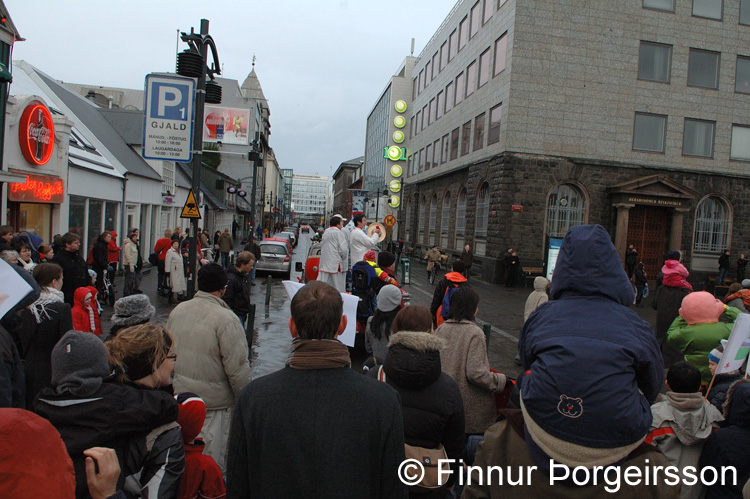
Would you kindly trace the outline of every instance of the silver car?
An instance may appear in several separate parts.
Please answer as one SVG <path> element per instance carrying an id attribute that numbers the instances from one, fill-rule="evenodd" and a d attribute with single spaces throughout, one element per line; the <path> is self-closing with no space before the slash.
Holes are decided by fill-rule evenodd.
<path id="1" fill-rule="evenodd" d="M 257 264 L 256 271 L 263 271 L 271 273 L 278 273 L 283 274 L 283 277 L 288 280 L 291 273 L 291 256 L 288 247 L 284 242 L 278 241 L 264 241 L 259 242 L 261 257 Z"/>

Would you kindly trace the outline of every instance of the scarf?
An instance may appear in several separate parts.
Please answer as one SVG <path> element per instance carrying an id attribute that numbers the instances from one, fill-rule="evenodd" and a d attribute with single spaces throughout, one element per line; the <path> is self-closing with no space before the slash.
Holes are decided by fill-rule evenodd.
<path id="1" fill-rule="evenodd" d="M 37 324 L 39 324 L 46 319 L 52 319 L 46 306 L 52 303 L 60 302 L 64 302 L 64 294 L 60 291 L 52 287 L 43 287 L 40 294 L 40 297 L 32 304 L 28 308 L 35 319 Z"/>
<path id="2" fill-rule="evenodd" d="M 741 290 L 725 297 L 724 302 L 728 303 L 734 299 L 738 298 L 742 300 L 745 307 L 750 306 L 750 290 L 746 289 Z"/>
<path id="3" fill-rule="evenodd" d="M 88 308 L 88 313 L 90 321 L 91 332 L 95 334 L 97 334 L 97 330 L 95 322 L 95 318 L 93 309 L 91 305 L 89 305 Z"/>
<path id="4" fill-rule="evenodd" d="M 348 349 L 344 344 L 337 340 L 321 340 L 297 338 L 292 343 L 291 351 L 287 360 L 286 365 L 294 369 L 306 370 L 340 368 L 341 367 L 351 367 L 351 361 L 349 355 Z"/>
<path id="5" fill-rule="evenodd" d="M 692 286 L 684 277 L 679 274 L 672 274 L 664 275 L 663 280 L 663 285 L 670 287 L 687 289 L 691 291 L 693 290 Z"/>

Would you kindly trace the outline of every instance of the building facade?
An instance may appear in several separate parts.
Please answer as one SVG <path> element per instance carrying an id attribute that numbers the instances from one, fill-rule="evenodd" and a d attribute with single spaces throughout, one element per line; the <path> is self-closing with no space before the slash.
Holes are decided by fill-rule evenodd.
<path id="1" fill-rule="evenodd" d="M 409 113 L 406 194 L 402 212 L 404 238 L 408 247 L 423 248 L 434 243 L 455 254 L 469 243 L 477 256 L 476 267 L 483 279 L 496 282 L 502 278 L 502 254 L 510 247 L 517 249 L 523 266 L 542 266 L 550 276 L 560 238 L 571 225 L 597 223 L 608 229 L 622 258 L 628 243 L 638 248 L 650 276 L 656 276 L 667 249 L 682 249 L 684 261 L 694 274 L 717 272 L 717 257 L 728 247 L 735 255 L 748 252 L 750 237 L 743 217 L 750 180 L 750 59 L 744 49 L 750 41 L 750 1 L 629 0 L 622 2 L 592 1 L 583 6 L 544 0 L 531 3 L 512 0 L 460 0 L 419 56 L 412 73 L 412 100 Z"/>
<path id="2" fill-rule="evenodd" d="M 332 210 L 333 214 L 339 213 L 348 218 L 352 215 L 352 196 L 349 190 L 356 179 L 357 173 L 364 162 L 364 157 L 361 156 L 341 163 L 332 177 L 333 189 L 333 195 Z"/>
<path id="3" fill-rule="evenodd" d="M 296 214 L 296 219 L 301 224 L 308 223 L 317 226 L 324 224 L 326 212 L 326 203 L 329 180 L 328 176 L 314 175 L 294 174 L 292 180 L 292 209 Z"/>

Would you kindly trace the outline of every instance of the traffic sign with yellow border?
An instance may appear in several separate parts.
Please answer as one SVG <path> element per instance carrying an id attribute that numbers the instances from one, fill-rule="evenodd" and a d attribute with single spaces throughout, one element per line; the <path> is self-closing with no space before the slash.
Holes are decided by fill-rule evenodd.
<path id="1" fill-rule="evenodd" d="M 184 206 L 181 213 L 180 218 L 201 219 L 200 211 L 194 194 L 192 190 L 189 193 Z"/>

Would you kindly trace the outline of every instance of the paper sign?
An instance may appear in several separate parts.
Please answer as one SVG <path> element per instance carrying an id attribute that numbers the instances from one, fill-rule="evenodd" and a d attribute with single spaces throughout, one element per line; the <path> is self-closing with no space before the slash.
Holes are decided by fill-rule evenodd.
<path id="1" fill-rule="evenodd" d="M 734 323 L 732 331 L 724 351 L 721 362 L 716 370 L 716 375 L 729 372 L 740 369 L 742 367 L 750 352 L 750 314 L 739 314 Z"/>
<path id="2" fill-rule="evenodd" d="M 343 310 L 344 314 L 347 318 L 347 325 L 345 331 L 337 338 L 344 344 L 350 347 L 354 347 L 356 332 L 356 314 L 359 298 L 349 294 L 341 293 L 343 301 Z M 302 288 L 305 284 L 286 280 L 283 283 L 286 291 L 291 301 L 297 291 Z"/>
<path id="3" fill-rule="evenodd" d="M 5 260 L 0 260 L 0 296 L 0 318 L 1 318 L 32 291 L 31 287 Z"/>

